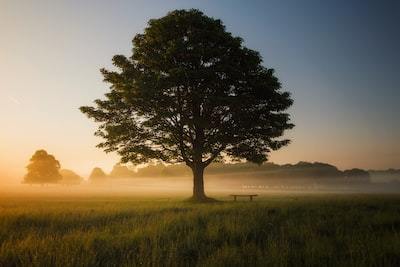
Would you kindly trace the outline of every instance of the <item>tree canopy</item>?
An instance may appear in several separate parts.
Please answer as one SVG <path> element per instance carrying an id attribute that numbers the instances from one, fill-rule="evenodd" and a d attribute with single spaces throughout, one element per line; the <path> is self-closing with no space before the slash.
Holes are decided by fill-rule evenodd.
<path id="1" fill-rule="evenodd" d="M 44 150 L 37 150 L 31 158 L 29 163 L 27 167 L 28 173 L 25 175 L 24 180 L 25 183 L 34 184 L 36 183 L 41 184 L 56 183 L 63 178 L 59 172 L 60 166 L 59 160 L 58 162 L 53 155 L 49 154 Z"/>
<path id="2" fill-rule="evenodd" d="M 150 20 L 143 34 L 138 34 L 134 37 L 132 55 L 128 57 L 121 55 L 114 56 L 112 61 L 117 70 L 101 70 L 105 82 L 110 83 L 110 90 L 103 99 L 95 100 L 95 106 L 81 107 L 81 111 L 101 124 L 96 134 L 105 140 L 97 146 L 108 152 L 115 151 L 121 156 L 121 162 L 144 163 L 159 160 L 168 163 L 176 163 L 183 162 L 193 170 L 195 180 L 194 193 L 204 199 L 203 184 L 203 169 L 215 160 L 226 159 L 233 161 L 245 160 L 260 164 L 268 159 L 268 153 L 288 144 L 290 140 L 281 138 L 285 130 L 293 127 L 288 114 L 284 112 L 293 104 L 289 93 L 281 90 L 281 85 L 272 68 L 264 67 L 259 53 L 244 46 L 241 38 L 232 36 L 219 19 L 210 18 L 197 10 L 174 10 L 162 18 Z"/>
<path id="3" fill-rule="evenodd" d="M 89 181 L 90 180 L 93 182 L 104 181 L 107 176 L 105 172 L 100 168 L 98 167 L 94 167 L 89 177 Z"/>

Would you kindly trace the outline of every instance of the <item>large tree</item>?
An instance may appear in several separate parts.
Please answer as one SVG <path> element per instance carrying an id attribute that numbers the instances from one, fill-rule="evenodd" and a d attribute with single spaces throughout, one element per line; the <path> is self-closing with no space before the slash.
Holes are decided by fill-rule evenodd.
<path id="1" fill-rule="evenodd" d="M 31 158 L 28 166 L 27 167 L 28 173 L 25 175 L 24 180 L 25 183 L 33 184 L 37 183 L 39 184 L 58 183 L 62 178 L 61 174 L 59 173 L 60 165 L 59 161 L 55 159 L 53 155 L 49 154 L 44 150 L 37 150 Z"/>
<path id="2" fill-rule="evenodd" d="M 114 70 L 101 69 L 105 82 L 110 84 L 110 91 L 105 94 L 105 99 L 95 101 L 95 107 L 81 107 L 81 111 L 101 124 L 96 135 L 103 137 L 105 141 L 97 145 L 107 152 L 116 151 L 121 157 L 121 162 L 144 163 L 154 161 L 173 163 L 183 162 L 192 169 L 194 178 L 193 199 L 199 201 L 207 200 L 204 190 L 203 176 L 204 170 L 211 162 L 224 158 L 233 161 L 245 160 L 260 164 L 267 160 L 268 152 L 278 149 L 288 144 L 289 140 L 280 138 L 285 130 L 293 127 L 286 111 L 293 103 L 288 92 L 281 91 L 281 85 L 274 73 L 273 69 L 264 67 L 259 53 L 244 46 L 241 38 L 232 36 L 225 28 L 221 21 L 207 16 L 197 10 L 176 10 L 169 13 L 164 17 L 150 20 L 143 34 L 138 34 L 134 37 L 132 55 L 128 57 L 117 55 L 113 57 Z"/>

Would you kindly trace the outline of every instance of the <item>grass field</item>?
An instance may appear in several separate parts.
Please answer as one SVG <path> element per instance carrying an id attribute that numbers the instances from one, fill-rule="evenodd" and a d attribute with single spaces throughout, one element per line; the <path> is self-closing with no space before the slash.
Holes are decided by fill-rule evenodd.
<path id="1" fill-rule="evenodd" d="M 213 204 L 196 204 L 186 203 L 179 199 L 141 199 L 119 196 L 76 197 L 72 200 L 67 197 L 21 197 L 0 197 L 0 266 L 196 266 L 400 266 L 400 196 L 365 195 L 266 195 L 253 202 L 224 202 Z"/>

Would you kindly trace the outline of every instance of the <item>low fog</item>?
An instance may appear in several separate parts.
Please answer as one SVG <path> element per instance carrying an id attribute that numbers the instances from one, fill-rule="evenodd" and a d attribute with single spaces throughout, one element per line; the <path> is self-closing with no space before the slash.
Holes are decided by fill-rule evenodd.
<path id="1" fill-rule="evenodd" d="M 300 162 L 296 164 L 279 165 L 271 163 L 267 163 L 260 166 L 248 163 L 228 164 L 216 163 L 209 166 L 205 173 L 205 185 L 206 193 L 210 195 L 226 196 L 230 194 L 251 193 L 262 194 L 279 193 L 400 193 L 400 170 L 391 169 L 382 171 L 354 169 L 341 171 L 334 166 L 324 163 L 317 163 Z M 6 179 L 1 180 L 2 184 L 2 195 L 19 194 L 45 194 L 85 196 L 103 194 L 166 198 L 173 197 L 187 197 L 191 195 L 193 183 L 191 170 L 182 164 L 174 165 L 166 165 L 160 164 L 137 168 L 133 166 L 116 164 L 110 173 L 105 173 L 101 168 L 95 167 L 89 177 L 81 177 L 72 170 L 60 169 L 61 177 L 56 183 L 38 182 L 33 181 L 14 184 L 8 184 Z"/>

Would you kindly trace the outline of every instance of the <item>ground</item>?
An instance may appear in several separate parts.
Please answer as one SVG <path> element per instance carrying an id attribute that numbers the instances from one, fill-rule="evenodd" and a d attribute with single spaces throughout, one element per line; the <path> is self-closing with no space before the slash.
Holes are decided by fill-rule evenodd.
<path id="1" fill-rule="evenodd" d="M 158 198 L 142 199 L 126 196 L 85 196 L 72 198 L 65 196 L 34 196 L 26 197 L 0 196 L 0 266 L 196 266 L 400 266 L 400 196 L 390 195 L 320 195 L 316 194 L 300 195 L 289 195 L 267 194 L 257 198 L 255 202 L 233 202 L 224 197 L 220 203 L 195 204 L 186 202 L 181 199 Z"/>

